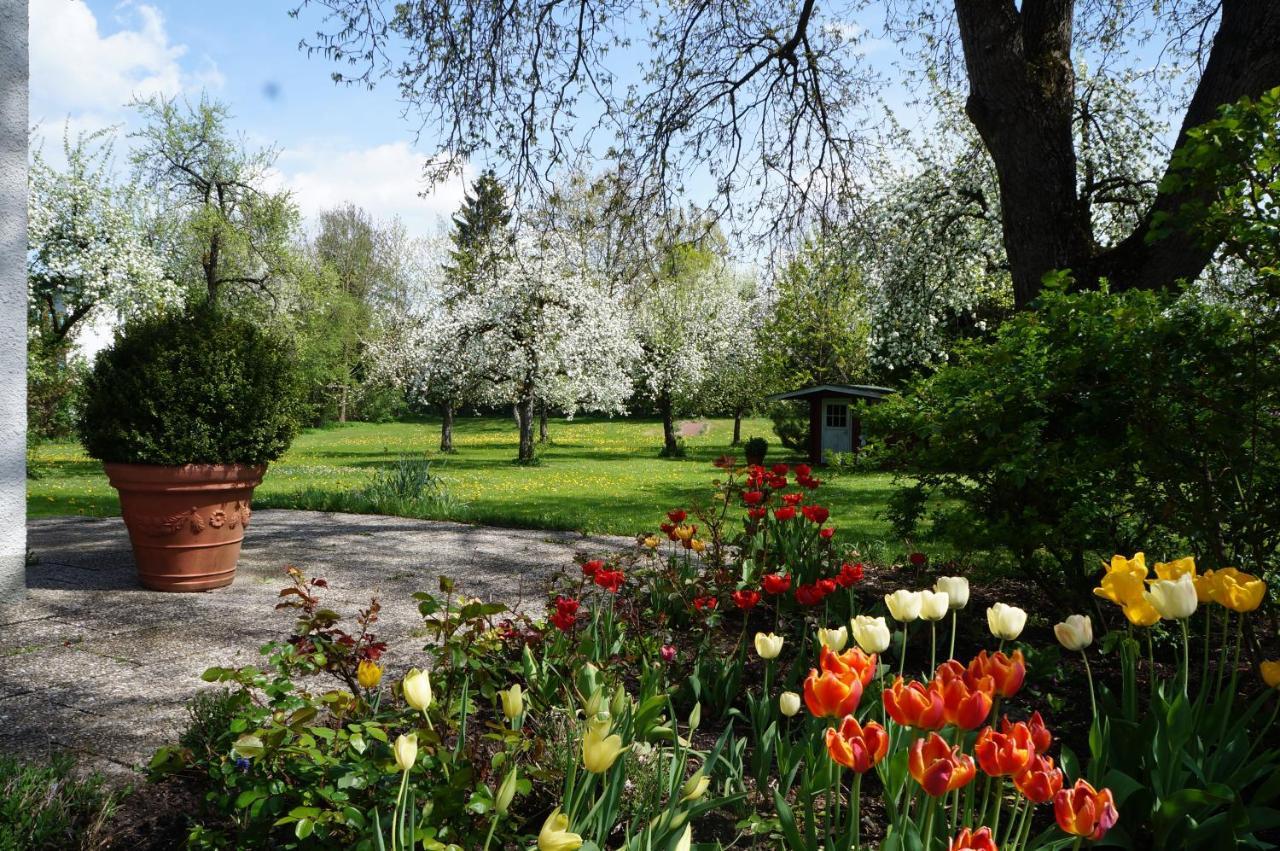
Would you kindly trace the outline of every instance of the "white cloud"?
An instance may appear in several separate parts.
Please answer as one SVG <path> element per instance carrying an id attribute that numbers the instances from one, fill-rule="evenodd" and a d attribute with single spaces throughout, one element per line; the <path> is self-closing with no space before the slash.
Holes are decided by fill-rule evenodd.
<path id="1" fill-rule="evenodd" d="M 132 96 L 170 95 L 222 86 L 223 78 L 215 63 L 206 57 L 197 62 L 195 71 L 182 67 L 188 48 L 170 41 L 161 12 L 151 5 L 122 6 L 121 29 L 105 36 L 93 11 L 80 0 L 30 0 L 30 75 L 32 120 L 55 125 L 69 117 L 80 130 L 103 126 L 119 120 Z"/>
<path id="2" fill-rule="evenodd" d="M 381 220 L 397 215 L 413 235 L 425 235 L 434 231 L 439 220 L 448 218 L 461 205 L 465 186 L 474 176 L 473 168 L 465 167 L 462 175 L 434 188 L 423 198 L 418 193 L 427 188 L 422 176 L 422 167 L 427 158 L 414 152 L 407 142 L 400 141 L 363 148 L 338 150 L 316 147 L 289 148 L 281 152 L 274 177 L 280 186 L 291 190 L 303 214 L 312 222 L 320 211 L 351 201 Z"/>

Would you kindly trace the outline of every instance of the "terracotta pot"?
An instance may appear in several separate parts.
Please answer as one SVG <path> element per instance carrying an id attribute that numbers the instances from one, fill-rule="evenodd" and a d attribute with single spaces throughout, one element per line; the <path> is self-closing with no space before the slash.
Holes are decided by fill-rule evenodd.
<path id="1" fill-rule="evenodd" d="M 112 486 L 118 490 L 124 522 L 128 528 L 141 583 L 149 589 L 164 591 L 201 591 L 229 585 L 233 580 L 244 534 L 251 515 L 250 502 L 254 488 L 260 483 L 267 465 L 218 464 L 172 466 L 106 463 L 105 470 Z"/>

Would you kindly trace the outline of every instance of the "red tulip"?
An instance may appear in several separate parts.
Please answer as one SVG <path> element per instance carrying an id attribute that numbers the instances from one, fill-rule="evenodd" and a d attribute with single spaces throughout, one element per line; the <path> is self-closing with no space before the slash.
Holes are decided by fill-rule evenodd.
<path id="1" fill-rule="evenodd" d="M 801 509 L 806 519 L 819 526 L 829 518 L 830 512 L 826 507 L 815 505 L 806 505 Z"/>
<path id="2" fill-rule="evenodd" d="M 804 497 L 802 493 L 790 493 L 782 495 L 783 504 L 789 506 L 797 506 L 802 502 Z"/>
<path id="3" fill-rule="evenodd" d="M 910 564 L 916 567 L 922 567 L 927 561 L 927 556 L 920 552 L 912 552 L 909 556 L 909 560 Z"/>
<path id="4" fill-rule="evenodd" d="M 847 588 L 861 581 L 864 576 L 864 569 L 861 563 L 854 564 L 844 563 L 836 579 L 837 584 L 843 587 Z"/>
<path id="5" fill-rule="evenodd" d="M 582 564 L 582 571 L 585 576 L 590 577 L 595 577 L 596 573 L 605 566 L 604 560 L 589 560 Z"/>
<path id="6" fill-rule="evenodd" d="M 1008 733 L 997 732 L 991 727 L 984 728 L 979 734 L 974 746 L 974 753 L 982 770 L 992 777 L 1010 776 L 1019 774 L 1028 767 L 1035 752 L 1030 730 L 1026 724 L 1020 722 L 1011 726 Z"/>
<path id="7" fill-rule="evenodd" d="M 756 506 L 763 502 L 764 498 L 763 492 L 756 490 L 743 492 L 743 502 L 749 506 Z"/>
<path id="8" fill-rule="evenodd" d="M 784 593 L 790 589 L 791 585 L 791 578 L 790 574 L 782 573 L 766 573 L 761 578 L 761 583 L 764 590 L 771 595 L 776 595 Z"/>
<path id="9" fill-rule="evenodd" d="M 618 592 L 625 579 L 623 571 L 619 570 L 607 570 L 601 569 L 596 571 L 593 577 L 595 584 L 613 593 Z"/>
<path id="10" fill-rule="evenodd" d="M 897 677 L 892 687 L 882 690 L 882 700 L 888 715 L 901 725 L 922 730 L 939 730 L 944 724 L 945 705 L 942 693 L 938 687 L 927 688 L 919 682 L 904 683 L 903 677 Z"/>
<path id="11" fill-rule="evenodd" d="M 739 609 L 748 610 L 752 608 L 759 603 L 761 596 L 759 592 L 752 590 L 741 589 L 732 593 L 731 597 L 734 603 Z"/>
<path id="12" fill-rule="evenodd" d="M 965 828 L 950 842 L 949 851 L 999 851 L 989 827 L 983 827 L 974 832 L 969 828 Z"/>
<path id="13" fill-rule="evenodd" d="M 910 747 L 908 765 L 910 774 L 931 797 L 938 797 L 966 785 L 974 779 L 976 771 L 972 758 L 953 748 L 935 732 L 924 739 L 916 740 Z"/>
<path id="14" fill-rule="evenodd" d="M 798 478 L 802 478 L 809 477 L 811 473 L 811 468 L 808 464 L 801 463 L 794 465 L 793 470 Z"/>
<path id="15" fill-rule="evenodd" d="M 668 519 L 674 524 L 679 525 L 686 519 L 687 515 L 686 511 L 682 509 L 676 509 L 668 512 L 667 515 Z"/>
<path id="16" fill-rule="evenodd" d="M 1061 770 L 1055 767 L 1052 757 L 1036 754 L 1025 770 L 1014 776 L 1014 785 L 1022 795 L 1035 804 L 1043 804 L 1054 798 L 1063 787 L 1063 775 Z"/>
<path id="17" fill-rule="evenodd" d="M 571 615 L 575 615 L 579 608 L 580 604 L 578 600 L 557 595 L 554 602 L 555 607 L 558 613 L 565 613 Z"/>
<path id="18" fill-rule="evenodd" d="M 808 606 L 815 605 L 823 600 L 824 596 L 821 590 L 816 583 L 812 584 L 803 584 L 797 587 L 795 593 L 795 598 L 800 605 Z"/>
<path id="19" fill-rule="evenodd" d="M 677 648 L 673 645 L 666 644 L 660 648 L 660 654 L 662 659 L 667 662 L 673 661 L 676 658 Z"/>
<path id="20" fill-rule="evenodd" d="M 1025 661 L 1021 650 L 1015 650 L 1011 657 L 1006 657 L 1001 651 L 989 655 L 984 649 L 970 663 L 968 670 L 971 679 L 975 681 L 982 677 L 989 676 L 993 679 L 996 693 L 1005 698 L 1011 697 L 1020 690 L 1026 675 Z"/>
<path id="21" fill-rule="evenodd" d="M 783 476 L 772 475 L 768 477 L 766 482 L 769 487 L 774 490 L 780 490 L 786 488 L 788 484 L 787 477 Z"/>
<path id="22" fill-rule="evenodd" d="M 817 580 L 815 584 L 821 593 L 823 598 L 835 592 L 837 584 L 833 578 L 825 578 Z"/>
<path id="23" fill-rule="evenodd" d="M 704 610 L 713 610 L 717 608 L 718 604 L 718 598 L 712 595 L 694 597 L 693 602 L 694 608 L 699 611 Z"/>
<path id="24" fill-rule="evenodd" d="M 888 733 L 882 726 L 874 722 L 868 723 L 865 727 L 861 726 L 853 715 L 847 715 L 838 728 L 829 728 L 826 732 L 826 745 L 831 759 L 837 763 L 851 769 L 858 774 L 865 773 L 881 761 L 887 753 L 889 742 Z"/>
<path id="25" fill-rule="evenodd" d="M 1038 709 L 1028 718 L 1027 725 L 1031 730 L 1032 740 L 1035 745 L 1037 753 L 1046 753 L 1052 745 L 1053 737 L 1046 725 Z"/>
<path id="26" fill-rule="evenodd" d="M 862 683 L 854 677 L 843 678 L 830 672 L 811 669 L 803 685 L 803 696 L 808 709 L 814 716 L 840 718 L 854 713 L 860 701 L 863 691 Z"/>
<path id="27" fill-rule="evenodd" d="M 754 520 L 759 520 L 764 518 L 767 514 L 767 509 L 762 506 L 761 507 L 749 508 L 747 513 L 750 518 Z"/>
<path id="28" fill-rule="evenodd" d="M 785 476 L 789 471 L 788 465 L 784 463 L 777 463 L 771 467 L 772 474 L 776 476 Z"/>
<path id="29" fill-rule="evenodd" d="M 833 527 L 824 527 L 819 530 L 819 535 L 822 539 L 827 540 L 831 539 L 833 537 L 835 530 Z"/>
<path id="30" fill-rule="evenodd" d="M 1117 821 L 1119 815 L 1109 788 L 1097 791 L 1085 780 L 1079 779 L 1071 789 L 1063 789 L 1057 792 L 1054 798 L 1055 818 L 1059 827 L 1068 834 L 1085 837 L 1094 841 L 1099 840 Z"/>
<path id="31" fill-rule="evenodd" d="M 820 485 L 822 481 L 811 477 L 808 476 L 804 477 L 797 477 L 797 484 L 809 490 L 816 490 Z"/>
<path id="32" fill-rule="evenodd" d="M 792 519 L 796 516 L 796 511 L 794 507 L 788 506 L 776 508 L 773 511 L 774 518 L 779 521 L 788 521 Z"/>

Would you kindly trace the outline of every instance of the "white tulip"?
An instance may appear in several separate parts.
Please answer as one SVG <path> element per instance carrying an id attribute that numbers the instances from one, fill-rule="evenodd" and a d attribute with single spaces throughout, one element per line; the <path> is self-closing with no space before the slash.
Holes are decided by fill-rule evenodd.
<path id="1" fill-rule="evenodd" d="M 947 593 L 949 600 L 949 605 L 952 610 L 958 610 L 963 608 L 967 605 L 970 594 L 969 582 L 966 577 L 950 576 L 938 578 L 935 584 L 935 590 Z"/>
<path id="2" fill-rule="evenodd" d="M 1064 622 L 1059 623 L 1054 626 L 1054 632 L 1057 639 L 1064 648 L 1070 651 L 1081 651 L 1091 645 L 1093 639 L 1091 619 L 1088 615 L 1077 615 L 1068 616 Z"/>
<path id="3" fill-rule="evenodd" d="M 790 691 L 786 691 L 781 694 L 779 698 L 779 708 L 783 715 L 787 717 L 793 717 L 799 712 L 801 705 L 801 698 L 799 694 Z"/>
<path id="4" fill-rule="evenodd" d="M 866 653 L 880 653 L 887 649 L 891 640 L 891 632 L 884 618 L 859 615 L 852 619 L 850 625 L 853 637 L 858 646 Z"/>
<path id="5" fill-rule="evenodd" d="M 432 701 L 432 689 L 428 672 L 413 668 L 405 675 L 402 681 L 402 688 L 405 700 L 414 710 L 424 711 Z"/>
<path id="6" fill-rule="evenodd" d="M 1002 603 L 996 603 L 988 609 L 987 614 L 989 629 L 994 636 L 1003 640 L 1016 640 L 1025 626 L 1027 614 L 1023 609 Z"/>
<path id="7" fill-rule="evenodd" d="M 909 623 L 919 618 L 922 604 L 921 592 L 914 592 L 903 589 L 899 589 L 891 594 L 885 595 L 884 599 L 891 615 L 894 619 L 902 623 Z"/>
<path id="8" fill-rule="evenodd" d="M 924 620 L 936 622 L 945 617 L 949 611 L 949 597 L 948 592 L 924 590 L 919 592 L 921 599 L 920 615 Z"/>
<path id="9" fill-rule="evenodd" d="M 757 653 L 763 660 L 771 660 L 776 658 L 781 652 L 784 642 L 783 637 L 773 633 L 766 634 L 758 632 L 754 638 L 754 645 Z"/>
<path id="10" fill-rule="evenodd" d="M 842 626 L 836 628 L 818 628 L 818 638 L 821 645 L 836 653 L 840 652 L 844 649 L 848 642 L 848 631 L 846 627 Z"/>
<path id="11" fill-rule="evenodd" d="M 1198 600 L 1194 583 L 1190 574 L 1183 574 L 1175 580 L 1166 580 L 1160 579 L 1153 581 L 1145 594 L 1147 600 L 1164 619 L 1184 619 L 1189 617 L 1197 610 Z"/>

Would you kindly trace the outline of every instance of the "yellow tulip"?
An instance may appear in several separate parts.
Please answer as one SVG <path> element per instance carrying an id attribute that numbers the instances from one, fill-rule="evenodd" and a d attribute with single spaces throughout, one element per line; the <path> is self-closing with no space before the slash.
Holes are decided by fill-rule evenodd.
<path id="1" fill-rule="evenodd" d="M 682 803 L 690 801 L 695 801 L 703 797 L 711 782 L 710 777 L 703 775 L 700 770 L 690 777 L 683 785 L 681 791 L 682 795 L 678 802 Z"/>
<path id="2" fill-rule="evenodd" d="M 501 701 L 504 715 L 508 721 L 515 719 L 523 713 L 523 695 L 521 686 L 517 683 L 506 690 L 498 691 Z"/>
<path id="3" fill-rule="evenodd" d="M 1145 598 L 1134 603 L 1122 606 L 1122 611 L 1133 626 L 1148 627 L 1153 625 L 1161 619 L 1160 613 Z"/>
<path id="4" fill-rule="evenodd" d="M 1206 570 L 1204 573 L 1193 577 L 1193 581 L 1196 591 L 1198 603 L 1203 604 L 1216 601 L 1218 579 L 1213 570 Z"/>
<path id="5" fill-rule="evenodd" d="M 1147 570 L 1143 561 L 1143 556 L 1140 552 L 1131 561 L 1115 555 L 1102 580 L 1099 587 L 1094 589 L 1094 594 L 1122 606 L 1135 605 L 1143 600 Z"/>
<path id="6" fill-rule="evenodd" d="M 1242 613 L 1253 611 L 1260 606 L 1266 592 L 1266 585 L 1263 580 L 1233 568 L 1224 568 L 1215 572 L 1216 586 L 1216 601 L 1231 610 Z"/>
<path id="7" fill-rule="evenodd" d="M 406 772 L 410 770 L 416 762 L 417 750 L 417 737 L 415 733 L 407 736 L 399 735 L 393 745 L 393 751 L 396 764 L 399 770 Z"/>
<path id="8" fill-rule="evenodd" d="M 360 686 L 366 689 L 371 689 L 377 686 L 382 678 L 383 670 L 381 667 L 371 660 L 363 660 L 358 664 L 357 671 L 357 679 Z"/>
<path id="9" fill-rule="evenodd" d="M 589 722 L 588 729 L 583 741 L 583 762 L 586 769 L 593 773 L 600 774 L 610 769 L 619 756 L 629 748 L 622 745 L 621 737 L 616 734 L 610 734 L 611 722 L 606 718 L 597 718 Z"/>
<path id="10" fill-rule="evenodd" d="M 690 851 L 692 838 L 691 831 L 691 825 L 686 825 L 685 829 L 681 837 L 672 851 Z"/>
<path id="11" fill-rule="evenodd" d="M 1259 666 L 1261 676 L 1266 685 L 1271 688 L 1280 688 L 1280 660 L 1262 661 Z"/>
<path id="12" fill-rule="evenodd" d="M 646 548 L 655 549 L 659 546 L 659 539 L 655 536 L 648 536 L 643 540 L 643 544 Z"/>
<path id="13" fill-rule="evenodd" d="M 1177 580 L 1183 575 L 1189 575 L 1194 580 L 1197 574 L 1194 558 L 1190 556 L 1186 556 L 1167 563 L 1156 563 L 1155 568 L 1156 575 L 1159 579 L 1170 580 Z"/>
<path id="14" fill-rule="evenodd" d="M 787 717 L 793 717 L 799 712 L 801 705 L 801 696 L 795 692 L 787 691 L 781 694 L 779 698 L 779 707 L 782 714 Z"/>
<path id="15" fill-rule="evenodd" d="M 583 840 L 580 835 L 568 831 L 569 823 L 568 816 L 562 814 L 559 807 L 556 807 L 544 822 L 538 837 L 537 846 L 540 851 L 575 851 L 582 846 Z"/>
<path id="16" fill-rule="evenodd" d="M 848 630 L 844 625 L 837 628 L 819 628 L 817 633 L 820 644 L 832 651 L 838 653 L 842 651 L 848 643 Z"/>
<path id="17" fill-rule="evenodd" d="M 414 668 L 409 671 L 402 680 L 402 690 L 407 704 L 416 710 L 425 711 L 432 701 L 432 693 L 429 672 Z"/>
<path id="18" fill-rule="evenodd" d="M 495 800 L 495 809 L 499 815 L 506 815 L 516 792 L 518 780 L 518 769 L 513 767 L 504 778 L 499 787 Z"/>
<path id="19" fill-rule="evenodd" d="M 695 538 L 690 541 L 690 548 L 695 552 L 700 553 L 704 552 L 706 545 L 701 539 Z"/>
<path id="20" fill-rule="evenodd" d="M 765 633 L 757 632 L 754 638 L 754 645 L 757 653 L 763 660 L 771 660 L 777 658 L 784 646 L 784 637 L 771 633 Z"/>

